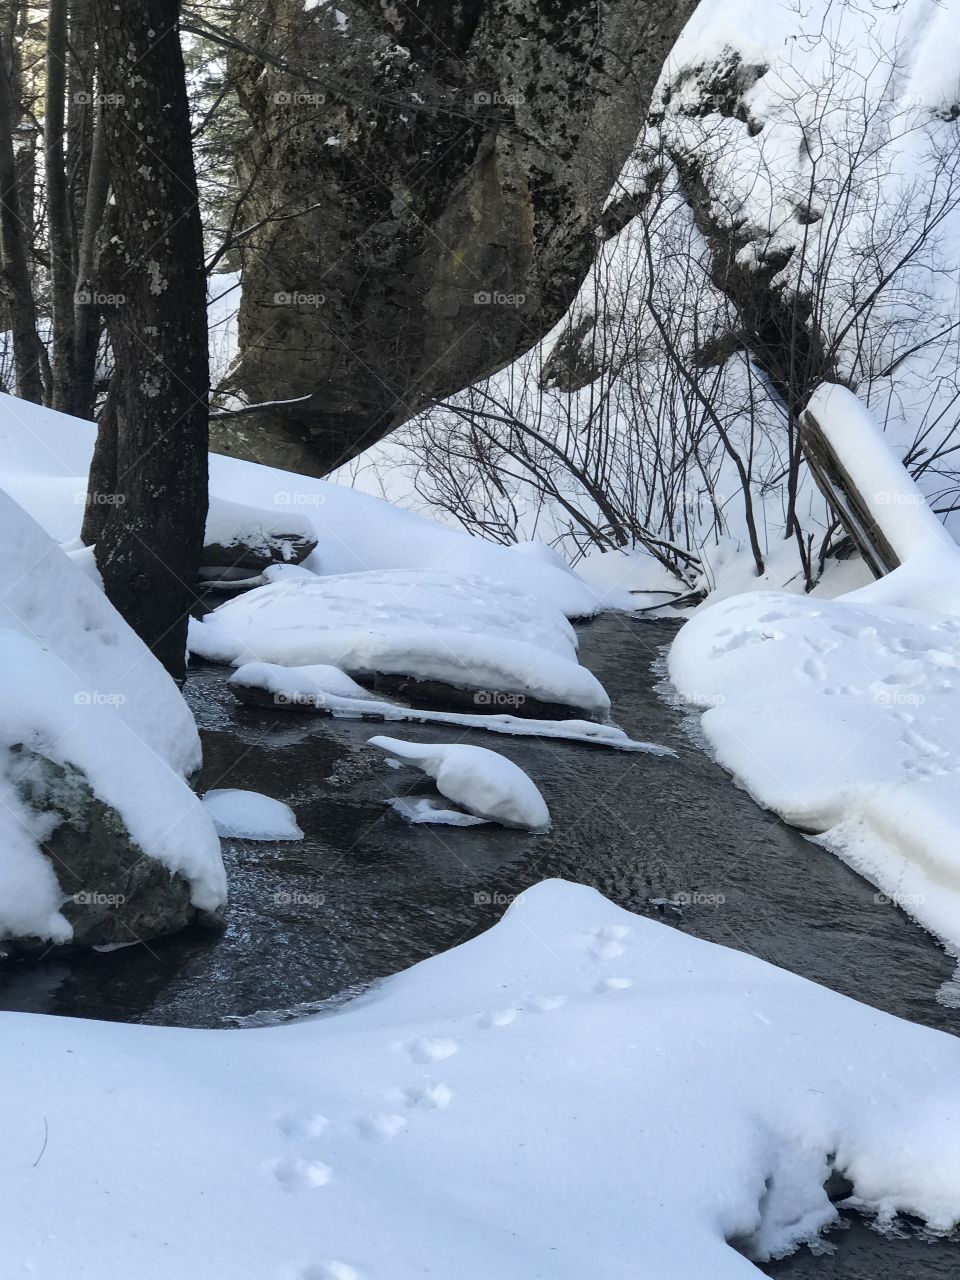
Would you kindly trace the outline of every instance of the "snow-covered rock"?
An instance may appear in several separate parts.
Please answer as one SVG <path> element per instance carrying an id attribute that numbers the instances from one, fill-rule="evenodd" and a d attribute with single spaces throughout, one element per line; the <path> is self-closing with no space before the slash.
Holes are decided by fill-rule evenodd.
<path id="1" fill-rule="evenodd" d="M 219 835 L 228 838 L 273 841 L 299 840 L 304 838 L 293 811 L 287 804 L 259 793 L 247 790 L 224 788 L 207 791 L 202 798 L 203 805 L 213 821 Z"/>
<path id="2" fill-rule="evenodd" d="M 322 665 L 286 668 L 277 664 L 255 662 L 240 665 L 229 679 L 228 684 L 240 701 L 251 705 L 329 715 L 338 718 L 441 724 L 513 736 L 535 736 L 629 751 L 673 756 L 673 749 L 651 742 L 635 741 L 615 725 L 577 719 L 547 720 L 504 714 L 465 713 L 413 708 L 379 698 L 360 686 L 338 668 Z"/>
<path id="3" fill-rule="evenodd" d="M 850 1178 L 855 1198 L 887 1224 L 901 1211 L 942 1232 L 960 1220 L 960 1041 L 892 1017 L 757 960 L 619 909 L 588 888 L 554 881 L 529 889 L 490 932 L 384 982 L 377 992 L 329 1015 L 282 1027 L 216 1031 L 121 1025 L 46 1016 L 0 1013 L 0 1126 L 5 1138 L 0 1174 L 5 1274 L 151 1280 L 190 1275 L 215 1252 L 216 1275 L 297 1280 L 397 1280 L 430 1275 L 467 1280 L 576 1280 L 641 1273 L 661 1280 L 761 1280 L 761 1272 L 729 1240 L 759 1257 L 786 1253 L 839 1218 L 823 1187 L 831 1170 Z"/>
<path id="4" fill-rule="evenodd" d="M 503 825 L 538 830 L 548 828 L 550 821 L 549 810 L 539 790 L 525 772 L 505 757 L 487 749 L 464 744 L 412 743 L 382 735 L 369 739 L 370 744 L 418 767 L 435 780 L 441 794 L 475 816 L 496 821 Z"/>
<path id="5" fill-rule="evenodd" d="M 202 565 L 260 572 L 272 565 L 297 565 L 308 557 L 317 547 L 316 533 L 310 520 L 301 512 L 282 513 L 249 506 L 214 496 L 210 501 L 201 560 Z"/>
<path id="6" fill-rule="evenodd" d="M 178 927 L 197 909 L 215 913 L 225 902 L 226 886 L 216 830 L 183 778 L 200 766 L 200 743 L 192 717 L 172 680 L 85 573 L 4 492 L 0 495 L 0 937 L 92 942 L 128 941 Z"/>
<path id="7" fill-rule="evenodd" d="M 581 708 L 602 718 L 609 712 L 609 699 L 597 679 L 577 661 L 577 635 L 561 611 L 494 581 L 434 571 L 407 570 L 330 576 L 314 581 L 282 581 L 255 590 L 225 604 L 190 627 L 190 649 L 201 658 L 235 665 L 263 662 L 295 667 L 323 664 L 340 667 L 354 675 L 394 674 L 434 681 L 474 692 L 477 706 L 520 705 L 528 697 L 547 703 Z"/>

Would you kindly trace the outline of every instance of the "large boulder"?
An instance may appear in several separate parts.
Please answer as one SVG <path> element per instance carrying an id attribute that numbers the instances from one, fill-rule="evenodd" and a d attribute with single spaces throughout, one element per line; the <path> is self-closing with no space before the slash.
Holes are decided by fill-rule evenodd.
<path id="1" fill-rule="evenodd" d="M 235 74 L 251 131 L 242 161 L 244 278 L 234 383 L 251 402 L 297 400 L 295 404 L 213 425 L 215 448 L 320 476 L 367 447 L 422 408 L 504 365 L 536 342 L 565 312 L 593 260 L 603 205 L 634 143 L 664 58 L 695 5 L 693 0 L 425 0 L 414 6 L 364 0 L 305 6 L 302 0 L 271 0 L 246 32 L 250 53 L 239 60 Z"/>
<path id="2" fill-rule="evenodd" d="M 211 820 L 185 780 L 201 763 L 199 738 L 191 715 L 172 680 L 82 570 L 6 494 L 0 491 L 0 938 L 31 946 L 70 943 L 104 945 L 142 941 L 174 931 L 194 919 L 217 920 L 227 897 L 218 837 Z"/>

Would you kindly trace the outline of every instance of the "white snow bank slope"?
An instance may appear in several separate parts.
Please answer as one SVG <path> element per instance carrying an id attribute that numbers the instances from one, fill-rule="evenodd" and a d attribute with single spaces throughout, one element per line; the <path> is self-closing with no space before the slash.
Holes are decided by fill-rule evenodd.
<path id="1" fill-rule="evenodd" d="M 744 595 L 719 603 L 690 620 L 675 639 L 669 661 L 671 679 L 687 702 L 703 709 L 702 726 L 719 759 L 759 801 L 793 823 L 820 834 L 823 842 L 955 950 L 960 944 L 960 619 L 897 608 L 860 607 L 857 595 L 836 602 L 791 595 Z M 903 568 L 882 581 L 893 585 Z"/>
<path id="2" fill-rule="evenodd" d="M 102 1280 L 161 1280 L 194 1274 L 199 1258 L 215 1275 L 300 1280 L 399 1280 L 431 1274 L 465 1280 L 571 1280 L 636 1272 L 658 1277 L 744 1280 L 761 1274 L 724 1240 L 751 1238 L 759 1253 L 783 1253 L 837 1216 L 822 1187 L 832 1152 L 865 1204 L 887 1218 L 904 1209 L 944 1230 L 960 1216 L 960 1044 L 955 1038 L 892 1018 L 766 964 L 626 913 L 585 887 L 550 881 L 526 893 L 497 927 L 472 942 L 413 968 L 337 1014 L 288 1027 L 240 1031 L 191 1031 L 13 1014 L 0 1014 L 0 1124 L 5 1136 L 0 1172 L 5 1266 L 10 1275 L 90 1275 Z"/>
<path id="3" fill-rule="evenodd" d="M 417 766 L 435 780 L 440 793 L 476 817 L 491 819 L 506 825 L 538 830 L 548 828 L 550 821 L 549 810 L 538 788 L 524 771 L 502 755 L 484 748 L 461 744 L 433 744 L 408 742 L 387 736 L 376 736 L 369 739 L 369 744 Z"/>
<path id="4" fill-rule="evenodd" d="M 132 730 L 172 767 L 183 773 L 193 772 L 201 763 L 200 742 L 193 719 L 177 688 L 158 661 L 109 604 L 102 592 L 34 521 L 0 489 L 0 626 L 30 637 L 56 657 L 71 672 L 80 704 L 85 700 L 113 707 Z"/>
<path id="5" fill-rule="evenodd" d="M 333 665 L 358 675 L 387 674 L 410 675 L 486 692 L 490 698 L 511 692 L 606 714 L 610 701 L 596 678 L 577 661 L 577 635 L 562 613 L 540 600 L 479 578 L 416 570 L 343 575 L 308 581 L 282 581 L 254 590 L 221 606 L 190 628 L 190 650 L 203 658 L 237 665 L 259 661 L 288 666 Z"/>
<path id="6" fill-rule="evenodd" d="M 320 545 L 306 566 L 324 574 L 344 574 L 375 570 L 437 570 L 448 574 L 481 576 L 504 590 L 528 593 L 571 617 L 591 615 L 603 607 L 604 597 L 568 570 L 515 553 L 509 548 L 483 541 L 349 488 L 224 456 L 210 455 L 210 493 L 215 498 L 274 512 L 281 523 L 306 520 L 315 530 Z M 0 394 L 0 483 L 56 540 L 71 540 L 79 535 L 87 473 L 95 439 L 94 425 Z"/>

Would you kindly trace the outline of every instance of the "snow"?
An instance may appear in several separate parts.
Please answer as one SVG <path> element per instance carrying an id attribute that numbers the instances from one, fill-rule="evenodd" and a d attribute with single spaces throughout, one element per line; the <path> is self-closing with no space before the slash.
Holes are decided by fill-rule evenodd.
<path id="1" fill-rule="evenodd" d="M 669 661 L 670 677 L 686 703 L 703 709 L 701 727 L 719 759 L 759 802 L 817 837 L 952 949 L 960 952 L 960 787 L 960 619 L 940 613 L 858 604 L 863 591 L 832 602 L 789 595 L 741 595 L 712 606 L 688 622 L 672 645 Z M 882 581 L 891 583 L 904 568 Z"/>
<path id="2" fill-rule="evenodd" d="M 440 793 L 474 816 L 499 822 L 503 825 L 538 830 L 546 829 L 550 824 L 549 810 L 538 788 L 522 769 L 504 756 L 488 749 L 465 744 L 413 743 L 381 735 L 369 739 L 370 744 L 418 767 L 435 780 Z"/>
<path id="3" fill-rule="evenodd" d="M 304 834 L 298 825 L 292 809 L 285 803 L 253 791 L 225 788 L 207 791 L 202 798 L 203 806 L 213 821 L 219 835 L 226 838 L 273 841 L 301 840 Z"/>
<path id="4" fill-rule="evenodd" d="M 330 576 L 311 582 L 281 580 L 226 603 L 190 628 L 190 651 L 207 660 L 237 665 L 257 661 L 292 666 L 326 664 L 340 667 L 355 675 L 396 674 L 440 681 L 476 692 L 478 703 L 514 695 L 578 707 L 598 716 L 606 716 L 610 701 L 596 678 L 577 661 L 577 634 L 560 611 L 539 600 L 481 578 L 438 571 L 407 570 Z"/>
<path id="5" fill-rule="evenodd" d="M 282 559 L 289 560 L 294 557 L 290 539 L 299 539 L 310 544 L 315 538 L 313 523 L 300 511 L 288 511 L 266 510 L 230 501 L 220 497 L 211 497 L 205 531 L 205 545 L 217 545 L 229 553 L 233 550 L 238 558 L 247 550 L 251 550 L 268 559 L 280 554 Z"/>
<path id="6" fill-rule="evenodd" d="M 372 571 L 415 570 L 485 578 L 493 587 L 529 595 L 571 618 L 592 616 L 605 606 L 605 598 L 567 568 L 516 555 L 511 549 L 476 538 L 348 487 L 221 455 L 210 455 L 210 496 L 264 512 L 273 512 L 282 524 L 293 516 L 307 519 L 319 542 L 318 549 L 306 560 L 306 570 L 335 575 Z M 87 473 L 95 439 L 94 425 L 0 394 L 0 479 L 4 489 L 58 541 L 76 540 L 82 520 Z"/>
<path id="7" fill-rule="evenodd" d="M 0 491 L 0 696 L 4 710 L 0 732 L 0 936 L 34 936 L 60 942 L 68 940 L 71 929 L 59 910 L 64 898 L 41 844 L 57 821 L 52 813 L 37 815 L 28 811 L 15 786 L 18 745 L 81 771 L 99 799 L 116 809 L 137 845 L 191 882 L 193 905 L 212 911 L 226 900 L 226 886 L 218 839 L 211 823 L 183 778 L 200 766 L 200 743 L 193 719 L 172 680 L 85 573 L 6 494 Z"/>
<path id="8" fill-rule="evenodd" d="M 415 709 L 379 699 L 358 685 L 338 669 L 326 666 L 286 667 L 274 664 L 257 662 L 241 665 L 227 682 L 237 690 L 249 689 L 270 695 L 276 707 L 312 708 L 339 718 L 434 723 L 518 736 L 534 736 L 668 756 L 676 754 L 671 749 L 654 743 L 634 741 L 614 725 L 581 720 L 542 720 L 505 714 L 474 714 Z"/>
<path id="9" fill-rule="evenodd" d="M 463 827 L 487 824 L 488 819 L 443 807 L 435 801 L 422 797 L 390 797 L 387 802 L 403 819 L 415 825 L 446 825 Z M 397 767 L 399 762 L 391 761 L 386 762 L 392 766 Z"/>
<path id="10" fill-rule="evenodd" d="M 639 1258 L 649 1276 L 746 1280 L 761 1274 L 728 1240 L 761 1255 L 785 1253 L 838 1218 L 822 1187 L 832 1166 L 852 1180 L 856 1199 L 884 1224 L 903 1211 L 944 1232 L 960 1218 L 960 1046 L 955 1037 L 906 1023 L 756 960 L 619 909 L 588 888 L 553 881 L 525 892 L 493 930 L 398 976 L 336 1013 L 283 1027 L 222 1031 L 181 1030 L 17 1014 L 1 1014 L 0 1123 L 5 1136 L 0 1195 L 5 1208 L 4 1259 L 9 1275 L 90 1275 L 102 1280 L 163 1280 L 192 1273 L 201 1257 L 217 1275 L 288 1280 L 365 1280 L 432 1275 L 468 1280 L 521 1280 L 633 1274 Z"/>
<path id="11" fill-rule="evenodd" d="M 840 465 L 854 483 L 858 492 L 901 562 L 922 554 L 939 557 L 950 556 L 960 561 L 956 544 L 930 509 L 922 492 L 885 439 L 874 417 L 858 398 L 844 386 L 822 383 L 806 406 L 830 443 Z"/>

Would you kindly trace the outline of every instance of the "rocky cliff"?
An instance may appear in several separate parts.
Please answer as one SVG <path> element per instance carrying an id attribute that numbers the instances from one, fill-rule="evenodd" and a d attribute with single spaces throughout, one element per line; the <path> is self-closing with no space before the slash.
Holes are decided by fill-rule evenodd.
<path id="1" fill-rule="evenodd" d="M 433 0 L 340 0 L 305 8 L 301 0 L 273 0 L 246 34 L 236 73 L 251 132 L 242 161 L 244 290 L 240 316 L 240 353 L 231 381 L 252 402 L 309 397 L 292 406 L 217 426 L 216 447 L 320 475 L 363 450 L 421 409 L 490 373 L 532 346 L 563 314 L 593 261 L 602 206 L 636 137 L 664 59 L 694 5 L 693 0 Z"/>

